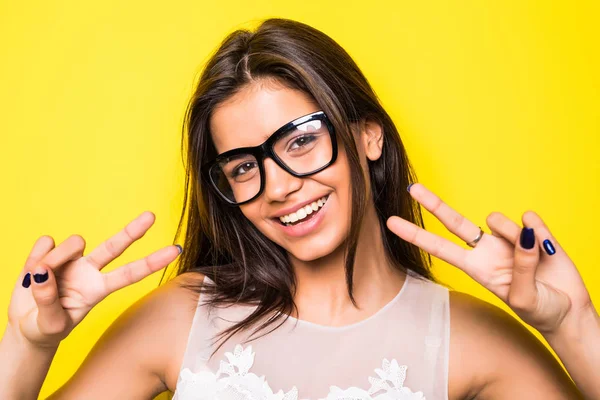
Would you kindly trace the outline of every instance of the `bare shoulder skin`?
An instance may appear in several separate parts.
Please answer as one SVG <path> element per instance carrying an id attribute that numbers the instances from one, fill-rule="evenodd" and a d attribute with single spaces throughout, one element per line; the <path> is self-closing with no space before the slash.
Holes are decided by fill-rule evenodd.
<path id="1" fill-rule="evenodd" d="M 100 338 L 77 371 L 64 386 L 50 396 L 50 400 L 67 399 L 83 399 L 87 400 L 113 398 L 134 399 L 151 398 L 167 390 L 174 391 L 199 295 L 189 290 L 179 287 L 178 282 L 202 282 L 202 273 L 186 273 L 175 278 L 149 293 L 131 306 L 118 317 Z"/>
<path id="2" fill-rule="evenodd" d="M 545 346 L 523 325 L 502 309 L 468 294 L 454 291 L 450 291 L 450 317 L 451 321 L 449 375 L 449 399 L 530 399 L 561 400 L 582 398 L 575 386 L 557 361 Z"/>

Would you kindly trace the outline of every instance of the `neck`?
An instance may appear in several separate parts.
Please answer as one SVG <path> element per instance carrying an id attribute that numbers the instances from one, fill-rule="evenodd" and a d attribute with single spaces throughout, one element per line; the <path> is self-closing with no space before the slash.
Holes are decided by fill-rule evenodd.
<path id="1" fill-rule="evenodd" d="M 358 307 L 354 306 L 349 296 L 345 277 L 344 244 L 328 255 L 313 261 L 307 262 L 292 258 L 292 263 L 297 279 L 297 289 L 294 296 L 294 300 L 298 308 L 298 314 L 291 314 L 297 318 L 328 326 L 341 326 L 357 322 L 373 314 L 396 296 L 404 283 L 405 274 L 393 266 L 386 256 L 378 219 L 372 202 L 364 218 L 357 246 L 353 279 L 353 294 Z"/>

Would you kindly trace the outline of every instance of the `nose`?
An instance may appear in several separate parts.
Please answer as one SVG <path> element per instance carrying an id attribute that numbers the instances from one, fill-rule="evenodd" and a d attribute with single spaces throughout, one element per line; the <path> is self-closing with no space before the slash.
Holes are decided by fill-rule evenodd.
<path id="1" fill-rule="evenodd" d="M 264 195 L 266 200 L 270 202 L 277 201 L 283 202 L 289 194 L 299 190 L 302 186 L 302 178 L 295 177 L 276 164 L 272 159 L 268 158 L 264 159 L 265 180 Z"/>

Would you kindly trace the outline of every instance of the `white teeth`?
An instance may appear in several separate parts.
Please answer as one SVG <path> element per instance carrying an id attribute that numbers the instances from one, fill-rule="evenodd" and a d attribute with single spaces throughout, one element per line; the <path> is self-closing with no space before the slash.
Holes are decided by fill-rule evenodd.
<path id="1" fill-rule="evenodd" d="M 301 220 L 305 218 L 310 214 L 316 211 L 324 205 L 327 199 L 327 195 L 326 197 L 321 198 L 314 202 L 299 209 L 295 212 L 279 217 L 280 221 L 285 224 L 287 223 L 294 222 Z"/>
<path id="2" fill-rule="evenodd" d="M 298 219 L 302 219 L 306 217 L 307 215 L 306 210 L 304 208 L 300 208 L 296 213 L 298 217 Z"/>

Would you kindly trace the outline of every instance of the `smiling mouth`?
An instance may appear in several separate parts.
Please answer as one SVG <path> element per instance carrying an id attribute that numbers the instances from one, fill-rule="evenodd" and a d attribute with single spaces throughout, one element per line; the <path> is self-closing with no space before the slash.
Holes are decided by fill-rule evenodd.
<path id="1" fill-rule="evenodd" d="M 281 224 L 285 226 L 292 226 L 300 224 L 309 220 L 313 218 L 322 208 L 325 204 L 329 196 L 327 195 L 317 201 L 305 206 L 294 213 L 289 214 L 284 217 L 277 218 L 277 221 Z"/>

